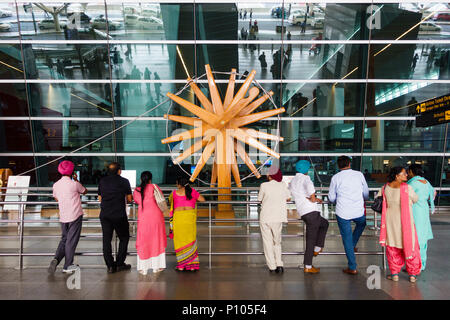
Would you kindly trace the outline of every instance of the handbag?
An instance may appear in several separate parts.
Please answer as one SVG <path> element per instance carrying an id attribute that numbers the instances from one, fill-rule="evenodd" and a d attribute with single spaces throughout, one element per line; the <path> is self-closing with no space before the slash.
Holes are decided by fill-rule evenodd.
<path id="1" fill-rule="evenodd" d="M 167 212 L 169 210 L 164 196 L 157 186 L 154 184 L 153 183 L 154 189 L 154 197 L 159 208 L 163 213 Z"/>
<path id="2" fill-rule="evenodd" d="M 377 212 L 380 213 L 382 212 L 383 204 L 383 199 L 384 187 L 383 185 L 382 191 L 382 195 L 375 198 L 374 201 L 374 202 L 371 207 L 372 210 Z"/>

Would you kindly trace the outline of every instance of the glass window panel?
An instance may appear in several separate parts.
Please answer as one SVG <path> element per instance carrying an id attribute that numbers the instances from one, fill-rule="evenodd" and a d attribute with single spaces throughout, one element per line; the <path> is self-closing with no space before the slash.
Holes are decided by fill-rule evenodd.
<path id="1" fill-rule="evenodd" d="M 58 161 L 56 161 L 44 166 L 37 171 L 37 174 L 40 187 L 50 187 L 62 176 L 56 171 L 60 161 L 67 160 L 72 161 L 75 165 L 74 171 L 78 171 L 80 174 L 80 182 L 87 187 L 97 187 L 100 179 L 106 175 L 107 166 L 110 162 L 115 161 L 114 157 L 100 156 L 92 156 L 86 157 L 70 156 Z M 36 158 L 37 165 L 42 165 L 56 159 L 56 157 L 47 157 L 41 156 Z"/>
<path id="2" fill-rule="evenodd" d="M 4 2 L 0 3 L 0 40 L 9 40 L 18 39 L 19 37 L 17 18 L 16 4 L 12 1 L 7 1 L 9 2 Z"/>
<path id="3" fill-rule="evenodd" d="M 382 120 L 372 121 L 370 120 L 366 122 L 366 129 L 370 137 L 370 143 L 365 147 L 365 151 L 406 152 L 443 152 L 445 136 L 445 125 L 438 125 L 430 127 L 415 127 L 414 120 Z"/>
<path id="4" fill-rule="evenodd" d="M 419 44 L 401 45 L 379 44 L 375 44 L 371 46 L 371 58 L 369 63 L 374 65 L 369 67 L 369 78 L 380 79 L 419 79 L 442 80 L 449 79 L 450 46 L 441 44 Z"/>
<path id="5" fill-rule="evenodd" d="M 139 121 L 136 121 L 116 132 L 117 148 L 118 152 L 169 152 L 167 145 L 161 143 L 162 139 L 166 138 L 166 121 L 156 121 L 143 120 Z M 116 128 L 124 125 L 128 121 L 116 121 Z M 169 136 L 171 131 L 169 129 Z"/>
<path id="6" fill-rule="evenodd" d="M 111 86 L 109 83 L 103 84 L 89 84 L 67 83 L 65 84 L 28 84 L 29 101 L 33 116 L 64 117 L 111 117 L 113 113 L 113 106 L 111 100 Z"/>
<path id="7" fill-rule="evenodd" d="M 143 114 L 151 109 L 156 108 L 152 111 L 145 114 L 144 117 L 149 117 L 162 116 L 167 113 L 169 108 L 171 108 L 170 114 L 178 114 L 187 112 L 181 107 L 175 105 L 171 100 L 167 100 L 166 94 L 169 92 L 174 94 L 183 89 L 184 84 L 161 83 L 155 82 L 157 83 L 120 83 L 114 84 L 114 92 L 115 114 L 117 116 L 138 116 Z M 188 101 L 194 102 L 193 96 L 188 88 L 178 95 Z"/>
<path id="8" fill-rule="evenodd" d="M 444 2 L 399 2 L 400 3 L 384 4 L 380 3 L 376 5 L 379 13 L 376 18 L 372 20 L 373 29 L 370 38 L 378 40 L 391 40 L 398 39 L 403 40 L 428 39 L 432 39 L 436 40 L 448 38 L 448 29 L 444 22 L 448 19 L 446 12 L 448 8 Z M 379 18 L 379 26 L 376 28 L 376 22 Z"/>
<path id="9" fill-rule="evenodd" d="M 197 37 L 201 40 L 281 40 L 282 24 L 284 27 L 285 34 L 287 30 L 286 21 L 282 21 L 282 3 L 260 3 L 257 5 L 249 3 L 237 3 L 200 3 L 196 4 L 197 17 L 198 21 L 197 26 Z M 288 9 L 283 7 L 286 19 L 288 16 Z M 296 28 L 292 27 L 288 30 Z"/>
<path id="10" fill-rule="evenodd" d="M 108 48 L 106 45 L 94 44 L 85 45 L 77 44 L 24 44 L 24 50 L 27 78 L 32 79 L 54 79 L 58 80 L 65 79 L 75 79 L 79 80 L 86 79 L 110 79 L 110 74 Z"/>
<path id="11" fill-rule="evenodd" d="M 442 187 L 450 187 L 450 157 L 446 157 L 444 161 L 444 167 L 442 173 Z M 450 196 L 450 192 L 448 190 L 447 193 L 447 197 L 449 197 Z M 450 203 L 450 199 L 449 200 L 448 198 L 447 203 Z M 443 200 L 445 199 L 440 199 Z"/>
<path id="12" fill-rule="evenodd" d="M 111 46 L 111 50 L 112 75 L 113 79 L 128 80 L 137 80 L 141 79 L 152 80 L 158 80 L 185 79 L 189 76 L 192 77 L 195 75 L 194 68 L 194 45 L 171 45 L 161 44 L 153 45 L 131 44 L 119 44 Z"/>
<path id="13" fill-rule="evenodd" d="M 431 81 L 423 81 L 425 82 L 405 83 L 369 83 L 367 88 L 368 104 L 367 116 L 413 116 L 415 111 L 414 106 L 418 103 L 441 96 L 449 92 L 450 85 L 445 83 L 434 83 Z"/>
<path id="14" fill-rule="evenodd" d="M 36 152 L 66 152 L 71 151 L 83 146 L 100 137 L 112 131 L 113 127 L 112 121 L 82 121 L 56 120 L 33 121 L 33 132 L 35 136 L 35 146 Z M 114 152 L 113 139 L 113 135 L 110 135 L 79 151 L 81 152 Z"/>
<path id="15" fill-rule="evenodd" d="M 31 152 L 33 151 L 30 133 L 30 128 L 29 121 L 0 121 L 0 149 L 3 152 Z"/>
<path id="16" fill-rule="evenodd" d="M 194 35 L 193 4 L 185 3 L 162 3 L 126 2 L 121 3 L 107 3 L 108 18 L 114 23 L 120 23 L 123 27 L 109 30 L 109 35 L 116 40 L 194 40 Z"/>
<path id="17" fill-rule="evenodd" d="M 283 104 L 287 111 L 283 116 L 296 116 L 294 117 L 309 116 L 332 117 L 335 116 L 363 116 L 364 110 L 365 83 L 339 83 L 335 84 L 329 83 L 305 83 L 299 82 L 297 83 L 289 83 L 283 85 Z"/>
<path id="18" fill-rule="evenodd" d="M 25 85 L 20 83 L 12 84 L 14 83 L 2 83 L 0 86 L 0 116 L 28 116 L 28 107 L 26 98 L 26 94 Z"/>
<path id="19" fill-rule="evenodd" d="M 48 2 L 42 2 L 32 3 L 32 7 L 25 11 L 24 5 L 28 7 L 29 2 L 18 3 L 20 25 L 21 29 L 21 35 L 23 39 L 42 40 L 107 40 L 106 28 L 105 19 L 105 7 L 103 2 L 85 2 L 69 2 L 65 3 L 61 2 L 56 3 Z"/>
<path id="20" fill-rule="evenodd" d="M 0 79 L 23 79 L 24 77 L 23 70 L 22 57 L 20 45 L 14 45 L 0 44 Z"/>
<path id="21" fill-rule="evenodd" d="M 0 168 L 7 168 L 11 169 L 14 175 L 18 175 L 31 169 L 35 167 L 34 159 L 30 152 L 30 156 L 11 156 L 5 157 L 0 155 Z M 30 180 L 30 186 L 36 186 L 36 176 L 35 172 L 31 172 L 26 175 L 30 175 L 31 179 Z"/>

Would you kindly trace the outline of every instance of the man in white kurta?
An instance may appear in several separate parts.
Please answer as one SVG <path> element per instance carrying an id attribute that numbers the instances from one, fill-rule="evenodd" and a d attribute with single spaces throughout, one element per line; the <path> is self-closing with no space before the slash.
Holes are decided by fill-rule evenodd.
<path id="1" fill-rule="evenodd" d="M 261 201 L 260 222 L 260 226 L 263 242 L 264 252 L 267 264 L 269 268 L 270 272 L 284 272 L 283 267 L 281 241 L 282 227 L 283 222 L 287 222 L 287 207 L 286 202 L 290 197 L 290 193 L 286 184 L 282 180 L 282 175 L 279 169 L 277 173 L 268 176 L 269 182 L 262 183 L 260 189 L 258 197 L 258 201 Z"/>

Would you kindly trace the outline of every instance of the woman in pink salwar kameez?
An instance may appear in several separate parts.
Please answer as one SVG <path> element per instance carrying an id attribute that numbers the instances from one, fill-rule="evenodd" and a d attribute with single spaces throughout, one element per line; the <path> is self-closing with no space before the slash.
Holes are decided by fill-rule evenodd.
<path id="1" fill-rule="evenodd" d="M 412 210 L 412 204 L 418 201 L 418 196 L 414 191 L 412 187 L 406 184 L 407 178 L 406 170 L 401 167 L 395 167 L 391 169 L 388 178 L 388 182 L 380 191 L 377 196 L 383 195 L 383 202 L 380 233 L 380 244 L 386 247 L 386 257 L 391 274 L 387 278 L 394 281 L 399 281 L 399 273 L 406 262 L 406 271 L 408 272 L 411 282 L 415 282 L 417 277 L 421 271 L 421 263 L 420 250 Z"/>
<path id="2" fill-rule="evenodd" d="M 156 202 L 154 195 L 154 188 L 160 188 L 155 184 L 151 184 L 152 174 L 148 171 L 144 171 L 141 175 L 141 185 L 135 189 L 133 196 L 134 200 L 138 205 L 138 219 L 136 244 L 137 254 L 137 268 L 138 272 L 145 275 L 149 269 L 153 269 L 154 273 L 161 271 L 166 268 L 165 251 L 167 244 L 167 239 L 166 235 L 164 217 Z"/>

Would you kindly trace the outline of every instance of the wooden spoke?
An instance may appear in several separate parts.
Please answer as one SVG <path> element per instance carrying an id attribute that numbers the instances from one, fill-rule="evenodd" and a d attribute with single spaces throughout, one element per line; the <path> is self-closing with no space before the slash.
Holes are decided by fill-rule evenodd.
<path id="1" fill-rule="evenodd" d="M 210 112 L 214 112 L 213 109 L 213 107 L 211 103 L 205 95 L 197 85 L 196 83 L 192 81 L 190 84 L 191 89 L 192 89 L 204 108 L 205 109 Z M 188 81 L 190 81 L 193 79 L 189 78 L 188 77 Z"/>
<path id="2" fill-rule="evenodd" d="M 222 115 L 224 111 L 224 110 L 220 96 L 219 92 L 212 73 L 211 69 L 209 65 L 205 65 L 206 73 L 208 79 L 208 83 L 210 92 L 211 99 L 214 110 L 217 115 Z"/>
<path id="3" fill-rule="evenodd" d="M 197 151 L 204 147 L 209 141 L 209 139 L 204 138 L 201 140 L 196 142 L 192 145 L 191 145 L 189 149 L 186 150 L 174 160 L 172 161 L 175 163 L 180 163 L 185 159 L 190 156 Z"/>
<path id="4" fill-rule="evenodd" d="M 247 115 L 254 111 L 255 110 L 262 104 L 271 96 L 274 94 L 273 91 L 268 92 L 270 93 L 264 95 L 253 102 L 239 112 L 238 116 L 242 116 Z"/>
<path id="5" fill-rule="evenodd" d="M 248 98 L 240 100 L 239 103 L 236 104 L 228 107 L 227 111 L 225 112 L 221 118 L 219 126 L 223 126 L 236 116 L 239 112 L 249 104 L 259 93 L 259 89 L 255 87 L 254 87 L 250 89 Z"/>
<path id="6" fill-rule="evenodd" d="M 255 138 L 260 139 L 269 140 L 280 141 L 284 141 L 284 139 L 283 137 L 270 134 L 259 131 L 252 129 L 242 128 L 246 133 Z"/>
<path id="7" fill-rule="evenodd" d="M 190 179 L 192 182 L 196 179 L 201 170 L 209 159 L 214 151 L 216 145 L 214 141 L 211 141 L 205 148 L 202 154 L 202 155 L 196 165 L 196 167 Z"/>
<path id="8" fill-rule="evenodd" d="M 181 123 L 193 126 L 200 126 L 204 123 L 203 122 L 202 120 L 198 118 L 194 118 L 182 116 L 170 115 L 165 114 L 164 117 L 164 118 L 168 118 L 170 120 Z"/>
<path id="9" fill-rule="evenodd" d="M 202 120 L 206 122 L 211 125 L 213 125 L 217 122 L 219 118 L 214 114 L 205 110 L 190 102 L 171 93 L 167 93 L 167 95 L 170 99 L 174 101 L 184 108 L 200 118 Z"/>
<path id="10" fill-rule="evenodd" d="M 280 108 L 278 109 L 270 110 L 252 114 L 236 118 L 230 121 L 230 126 L 234 128 L 237 128 L 248 124 L 253 123 L 272 116 L 285 112 L 285 108 Z"/>
<path id="11" fill-rule="evenodd" d="M 217 180 L 217 168 L 216 161 L 215 158 L 212 166 L 211 178 L 211 182 L 210 187 L 212 188 L 216 182 Z"/>
<path id="12" fill-rule="evenodd" d="M 257 149 L 266 153 L 278 159 L 279 159 L 280 155 L 257 140 L 251 136 L 243 130 L 239 129 L 236 129 L 230 133 L 237 139 L 253 147 L 257 148 Z"/>
<path id="13" fill-rule="evenodd" d="M 256 73 L 256 71 L 254 70 L 252 70 L 245 81 L 242 85 L 229 106 L 230 107 L 236 104 L 244 97 L 247 92 L 247 91 L 252 83 L 253 80 Z"/>
<path id="14" fill-rule="evenodd" d="M 235 149 L 240 158 L 244 161 L 247 166 L 256 177 L 260 179 L 261 175 L 253 163 L 248 155 L 245 151 L 244 147 L 239 142 L 235 142 Z"/>
<path id="15" fill-rule="evenodd" d="M 236 69 L 232 69 L 231 72 L 227 88 L 226 94 L 223 105 L 224 109 L 225 110 L 226 110 L 228 106 L 229 106 L 233 99 L 235 87 Z"/>
<path id="16" fill-rule="evenodd" d="M 197 138 L 204 136 L 206 131 L 210 129 L 211 127 L 207 125 L 204 125 L 200 127 L 197 127 L 188 131 L 183 132 L 172 136 L 165 139 L 161 140 L 161 143 L 164 144 L 190 139 Z"/>

